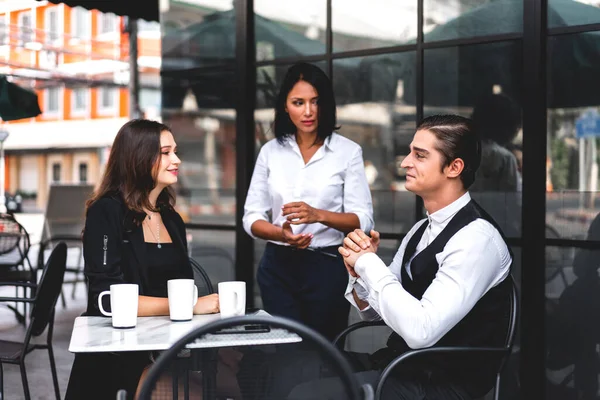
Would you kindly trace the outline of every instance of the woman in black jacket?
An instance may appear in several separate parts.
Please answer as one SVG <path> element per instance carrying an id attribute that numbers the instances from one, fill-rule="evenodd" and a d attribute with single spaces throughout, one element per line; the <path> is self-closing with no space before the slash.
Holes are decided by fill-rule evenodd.
<path id="1" fill-rule="evenodd" d="M 173 207 L 175 197 L 170 185 L 176 183 L 180 160 L 176 153 L 176 144 L 169 128 L 158 122 L 140 119 L 127 122 L 119 131 L 114 141 L 104 175 L 98 188 L 87 204 L 86 220 L 83 236 L 83 248 L 85 264 L 85 273 L 88 284 L 88 304 L 85 316 L 99 316 L 98 295 L 113 284 L 134 283 L 139 285 L 138 316 L 168 315 L 167 280 L 181 278 L 193 278 L 193 272 L 188 258 L 185 228 L 183 221 Z M 129 352 L 125 353 L 76 353 L 66 395 L 66 399 L 113 399 L 119 389 L 126 389 L 129 396 L 133 396 L 143 371 L 151 362 L 149 352 Z M 218 294 L 213 294 L 199 298 L 194 310 L 195 315 L 219 312 Z M 107 295 L 103 300 L 104 309 L 111 308 Z"/>

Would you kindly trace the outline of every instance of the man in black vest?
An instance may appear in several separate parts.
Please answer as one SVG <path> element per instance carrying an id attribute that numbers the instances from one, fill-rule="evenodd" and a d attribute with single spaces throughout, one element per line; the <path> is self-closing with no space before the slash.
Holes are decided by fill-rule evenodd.
<path id="1" fill-rule="evenodd" d="M 406 171 L 406 189 L 422 197 L 428 218 L 421 220 L 408 232 L 389 267 L 375 254 L 379 244 L 379 233 L 370 231 L 370 237 L 360 230 L 349 233 L 340 249 L 350 276 L 346 297 L 365 320 L 382 319 L 393 330 L 386 347 L 369 356 L 350 354 L 356 368 L 364 371 L 356 373 L 358 381 L 376 386 L 381 370 L 397 356 L 408 350 L 433 346 L 503 346 L 505 341 L 510 313 L 511 284 L 509 278 L 512 255 L 495 221 L 471 199 L 467 190 L 474 180 L 481 158 L 481 145 L 469 119 L 454 115 L 439 115 L 425 118 L 419 126 L 410 146 L 410 154 L 401 162 Z M 499 360 L 486 357 L 461 357 L 437 356 L 417 365 L 411 364 L 397 370 L 387 384 L 383 396 L 390 399 L 470 399 L 484 396 L 493 386 Z M 332 378 L 304 384 L 292 391 L 290 398 L 300 398 L 308 392 L 334 399 L 340 388 Z"/>
<path id="2" fill-rule="evenodd" d="M 427 218 L 415 224 L 404 239 L 389 269 L 376 254 L 380 235 L 373 230 L 370 238 L 359 230 L 348 234 L 340 250 L 351 277 L 346 298 L 359 309 L 362 319 L 383 319 L 394 332 L 388 341 L 387 348 L 378 352 L 376 361 L 388 361 L 407 350 L 434 346 L 502 346 L 506 337 L 510 307 L 511 286 L 508 277 L 512 260 L 511 253 L 495 221 L 471 199 L 467 190 L 474 180 L 481 158 L 481 145 L 469 119 L 453 115 L 426 117 L 419 126 L 410 146 L 410 154 L 401 162 L 406 171 L 406 189 L 420 196 L 427 212 Z M 482 396 L 493 386 L 498 360 L 474 359 L 462 360 L 440 356 L 419 367 L 422 373 L 398 373 L 390 389 L 398 394 L 393 398 L 446 399 L 467 399 Z"/>

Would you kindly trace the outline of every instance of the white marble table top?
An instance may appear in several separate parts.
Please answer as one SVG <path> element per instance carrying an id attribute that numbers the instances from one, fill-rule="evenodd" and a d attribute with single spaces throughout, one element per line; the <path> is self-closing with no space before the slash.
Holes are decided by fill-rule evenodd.
<path id="1" fill-rule="evenodd" d="M 116 329 L 112 327 L 110 317 L 86 316 L 77 317 L 74 323 L 69 349 L 72 353 L 87 352 L 108 352 L 165 350 L 171 347 L 176 341 L 195 328 L 220 319 L 220 314 L 209 314 L 207 315 L 195 315 L 191 321 L 183 322 L 171 322 L 168 316 L 148 317 L 138 317 L 137 327 L 129 329 Z M 187 348 L 208 348 L 291 343 L 300 342 L 301 338 L 295 334 L 283 329 L 271 329 L 270 332 L 260 333 L 226 334 L 207 335 L 201 339 L 189 344 Z M 261 310 L 255 316 L 268 316 L 269 314 Z"/>

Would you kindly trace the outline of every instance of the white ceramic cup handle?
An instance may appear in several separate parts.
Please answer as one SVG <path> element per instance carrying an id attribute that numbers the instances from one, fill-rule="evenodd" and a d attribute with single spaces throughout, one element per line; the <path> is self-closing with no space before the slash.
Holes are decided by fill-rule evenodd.
<path id="1" fill-rule="evenodd" d="M 194 307 L 197 303 L 198 299 L 198 289 L 196 285 L 194 285 L 194 288 L 193 305 Z"/>
<path id="2" fill-rule="evenodd" d="M 243 305 L 244 298 L 236 291 L 235 294 L 235 301 L 236 315 L 242 315 L 244 314 Z"/>
<path id="3" fill-rule="evenodd" d="M 98 297 L 98 305 L 101 313 L 106 316 L 112 316 L 112 312 L 108 312 L 105 310 L 104 309 L 102 303 L 102 297 L 105 295 L 109 295 L 111 291 L 107 290 L 102 292 L 101 292 Z"/>

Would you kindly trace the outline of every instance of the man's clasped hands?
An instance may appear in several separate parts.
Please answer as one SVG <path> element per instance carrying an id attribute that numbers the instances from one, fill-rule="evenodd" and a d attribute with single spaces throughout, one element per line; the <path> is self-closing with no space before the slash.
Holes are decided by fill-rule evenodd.
<path id="1" fill-rule="evenodd" d="M 370 232 L 370 237 L 366 233 L 359 229 L 356 229 L 350 233 L 344 238 L 343 245 L 337 249 L 343 257 L 345 265 L 350 275 L 354 277 L 359 277 L 354 268 L 357 260 L 361 255 L 368 253 L 376 253 L 380 243 L 380 236 L 379 232 L 372 230 Z"/>

